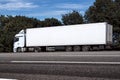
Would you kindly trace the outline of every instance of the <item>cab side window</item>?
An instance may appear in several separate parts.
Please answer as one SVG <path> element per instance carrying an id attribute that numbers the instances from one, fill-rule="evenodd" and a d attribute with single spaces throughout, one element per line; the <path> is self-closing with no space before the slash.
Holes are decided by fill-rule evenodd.
<path id="1" fill-rule="evenodd" d="M 19 38 L 14 38 L 14 42 L 15 42 L 19 41 Z"/>

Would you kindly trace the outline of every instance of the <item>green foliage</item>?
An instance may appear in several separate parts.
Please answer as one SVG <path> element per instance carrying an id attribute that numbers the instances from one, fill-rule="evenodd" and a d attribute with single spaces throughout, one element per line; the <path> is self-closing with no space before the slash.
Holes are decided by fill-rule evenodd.
<path id="1" fill-rule="evenodd" d="M 72 11 L 74 12 L 62 15 L 62 20 L 65 26 L 66 25 L 78 24 L 82 24 L 84 22 L 83 19 L 82 15 L 78 12 L 76 11 Z"/>
<path id="2" fill-rule="evenodd" d="M 54 18 L 46 18 L 43 22 L 43 27 L 44 27 L 57 26 L 62 25 L 62 23 L 58 20 Z"/>
<path id="3" fill-rule="evenodd" d="M 91 7 L 86 11 L 85 18 L 87 22 L 102 22 L 107 21 L 105 22 L 110 22 L 111 19 L 113 14 L 112 12 L 114 9 L 113 10 L 114 5 L 113 7 L 113 1 L 111 0 L 105 0 L 107 1 L 103 0 L 96 0 L 96 3 L 95 1 L 93 6 L 89 6 Z"/>
<path id="4" fill-rule="evenodd" d="M 4 40 L 3 36 L 3 32 L 0 28 L 0 51 L 4 51 L 4 45 L 3 44 Z"/>
<path id="5" fill-rule="evenodd" d="M 9 18 L 9 22 L 4 26 L 4 30 L 11 32 L 12 31 L 17 32 L 21 30 L 22 29 L 36 27 L 38 24 L 38 20 L 33 18 L 28 18 L 24 16 L 14 16 L 16 17 L 11 17 Z"/>

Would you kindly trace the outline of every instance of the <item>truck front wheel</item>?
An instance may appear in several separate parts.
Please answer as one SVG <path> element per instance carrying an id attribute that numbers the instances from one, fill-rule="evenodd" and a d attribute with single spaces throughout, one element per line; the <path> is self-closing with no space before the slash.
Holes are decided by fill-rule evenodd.
<path id="1" fill-rule="evenodd" d="M 21 48 L 19 48 L 21 47 L 17 48 L 17 52 L 21 52 Z"/>

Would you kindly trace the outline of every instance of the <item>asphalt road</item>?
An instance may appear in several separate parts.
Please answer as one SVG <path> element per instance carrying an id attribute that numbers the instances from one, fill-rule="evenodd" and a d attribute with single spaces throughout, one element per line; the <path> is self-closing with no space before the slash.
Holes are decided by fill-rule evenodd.
<path id="1" fill-rule="evenodd" d="M 120 52 L 118 51 L 102 51 L 100 52 L 53 52 L 35 53 L 0 53 L 0 78 L 9 78 L 21 80 L 119 80 L 120 78 Z"/>
<path id="2" fill-rule="evenodd" d="M 72 61 L 76 62 L 74 61 L 83 62 L 120 62 L 120 51 L 102 51 L 100 52 L 46 52 L 42 53 L 44 52 L 38 53 L 0 53 L 0 62 L 4 62 L 17 61 Z"/>

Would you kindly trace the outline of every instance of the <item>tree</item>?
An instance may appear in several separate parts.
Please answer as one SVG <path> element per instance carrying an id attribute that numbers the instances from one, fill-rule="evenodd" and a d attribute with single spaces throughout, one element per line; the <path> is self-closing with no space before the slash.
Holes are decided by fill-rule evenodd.
<path id="1" fill-rule="evenodd" d="M 84 23 L 82 15 L 78 12 L 77 11 L 73 11 L 73 12 L 66 14 L 62 15 L 62 21 L 64 24 L 65 25 L 79 24 L 80 24 Z"/>
<path id="2" fill-rule="evenodd" d="M 120 39 L 118 35 L 120 35 L 120 0 L 96 0 L 93 5 L 89 7 L 89 8 L 86 12 L 84 18 L 85 16 L 85 19 L 86 23 L 97 22 L 107 22 L 112 25 L 113 25 L 114 33 L 114 37 L 115 35 L 117 40 L 117 44 L 119 44 L 120 46 L 119 40 L 120 42 Z"/>
<path id="3" fill-rule="evenodd" d="M 4 47 L 3 42 L 4 38 L 3 36 L 3 32 L 0 27 L 0 52 L 3 51 L 4 51 Z"/>
<path id="4" fill-rule="evenodd" d="M 54 18 L 47 18 L 43 21 L 42 22 L 43 27 L 44 27 L 57 26 L 59 26 L 63 24 L 58 20 Z"/>
<path id="5" fill-rule="evenodd" d="M 120 28 L 120 0 L 115 0 L 114 5 L 115 3 L 115 8 L 114 13 L 115 17 L 114 18 L 115 22 L 114 23 L 116 27 Z M 119 32 L 120 34 L 120 30 L 119 28 Z"/>
<path id="6" fill-rule="evenodd" d="M 94 3 L 94 5 L 90 6 L 88 10 L 87 10 L 85 14 L 85 18 L 87 22 L 87 23 L 94 22 L 102 22 L 107 21 L 105 22 L 111 23 L 111 19 L 112 19 L 114 15 L 113 14 L 114 9 L 113 0 L 105 0 L 107 1 L 103 0 L 96 0 Z"/>

